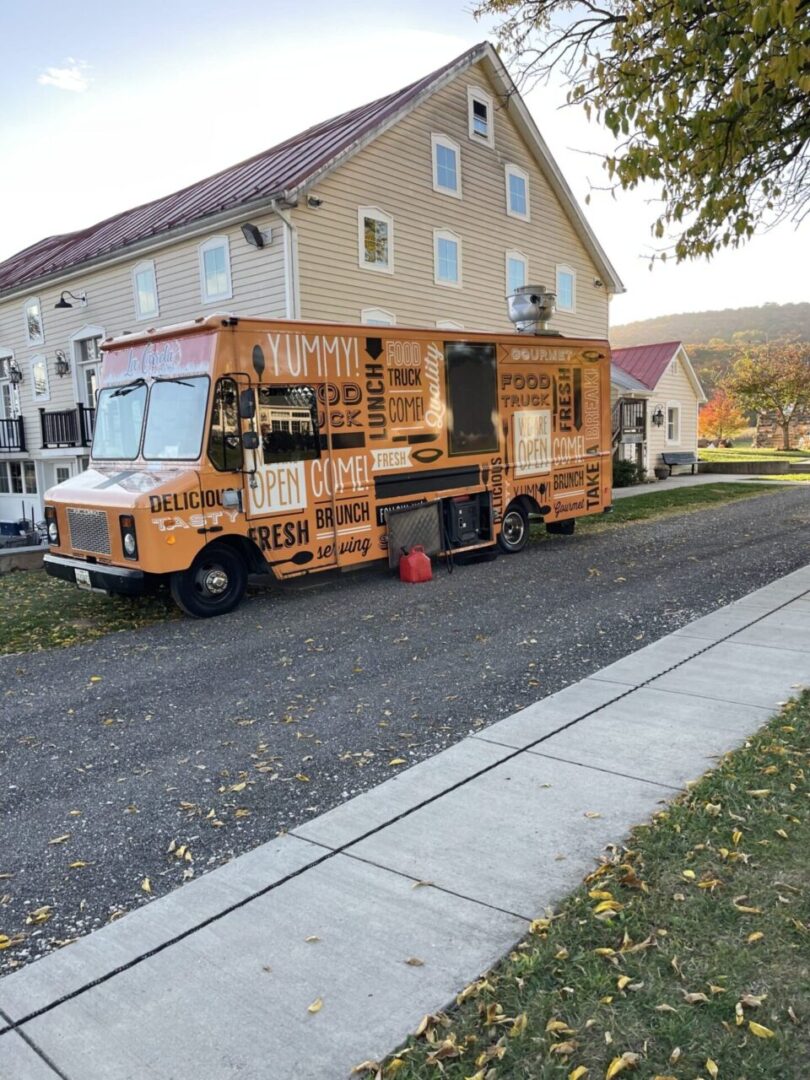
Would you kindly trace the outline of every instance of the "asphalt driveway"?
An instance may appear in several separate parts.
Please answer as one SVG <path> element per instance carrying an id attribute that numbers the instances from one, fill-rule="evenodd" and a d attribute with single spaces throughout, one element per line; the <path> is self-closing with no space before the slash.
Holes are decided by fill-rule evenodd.
<path id="1" fill-rule="evenodd" d="M 550 538 L 517 557 L 457 567 L 451 576 L 440 568 L 431 584 L 409 587 L 377 571 L 260 594 L 230 616 L 206 622 L 181 621 L 118 634 L 82 647 L 0 659 L 0 933 L 25 940 L 0 952 L 3 970 L 21 964 L 309 818 L 474 731 L 808 562 L 810 496 L 801 488 L 602 534 Z"/>

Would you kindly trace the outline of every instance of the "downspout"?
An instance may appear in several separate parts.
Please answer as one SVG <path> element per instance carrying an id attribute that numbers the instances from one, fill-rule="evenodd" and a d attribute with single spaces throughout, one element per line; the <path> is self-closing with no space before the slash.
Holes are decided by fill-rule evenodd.
<path id="1" fill-rule="evenodd" d="M 285 308 L 285 317 L 289 319 L 298 319 L 300 315 L 300 305 L 298 271 L 298 239 L 296 227 L 288 211 L 281 209 L 278 200 L 273 199 L 270 207 L 283 223 L 284 229 Z"/>

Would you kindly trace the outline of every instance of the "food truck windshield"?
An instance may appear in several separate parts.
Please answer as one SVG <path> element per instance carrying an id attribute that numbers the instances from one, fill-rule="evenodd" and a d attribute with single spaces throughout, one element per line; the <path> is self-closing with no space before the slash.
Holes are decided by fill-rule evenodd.
<path id="1" fill-rule="evenodd" d="M 99 394 L 92 451 L 93 460 L 133 460 L 140 456 L 148 460 L 197 460 L 200 456 L 210 380 L 206 375 L 190 378 L 158 379 L 150 386 L 142 379 L 114 388 L 103 389 Z"/>
<path id="2" fill-rule="evenodd" d="M 213 334 L 204 334 L 115 348 L 105 351 L 102 380 L 103 387 L 98 398 L 91 455 L 95 461 L 114 460 L 194 461 L 201 454 L 215 339 Z"/>

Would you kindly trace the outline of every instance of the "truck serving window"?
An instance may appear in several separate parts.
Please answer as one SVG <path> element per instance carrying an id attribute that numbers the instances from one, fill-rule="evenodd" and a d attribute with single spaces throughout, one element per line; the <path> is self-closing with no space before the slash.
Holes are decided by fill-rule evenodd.
<path id="1" fill-rule="evenodd" d="M 164 460 L 196 460 L 200 455 L 208 393 L 209 381 L 207 376 L 199 377 L 156 380 L 151 389 L 144 441 L 143 455 L 145 459 Z"/>
<path id="2" fill-rule="evenodd" d="M 445 342 L 445 350 L 449 431 L 449 454 L 454 455 L 493 452 L 498 449 L 496 355 L 496 345 L 487 343 Z"/>
<path id="3" fill-rule="evenodd" d="M 215 468 L 221 471 L 234 471 L 243 469 L 242 450 L 238 409 L 238 389 L 236 383 L 231 378 L 222 378 L 217 383 L 214 393 L 208 449 L 208 455 Z"/>
<path id="4" fill-rule="evenodd" d="M 274 462 L 311 459 L 320 457 L 320 441 L 318 429 L 316 393 L 310 386 L 259 387 L 257 418 L 264 463 L 269 464 Z"/>
<path id="5" fill-rule="evenodd" d="M 95 423 L 92 456 L 96 460 L 132 460 L 138 456 L 147 395 L 145 380 L 139 379 L 132 383 L 115 388 L 104 389 L 99 393 Z"/>

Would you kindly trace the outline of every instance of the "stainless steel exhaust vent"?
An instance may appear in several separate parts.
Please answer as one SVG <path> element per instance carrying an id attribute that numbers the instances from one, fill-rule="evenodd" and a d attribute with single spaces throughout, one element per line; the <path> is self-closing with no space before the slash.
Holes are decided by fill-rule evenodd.
<path id="1" fill-rule="evenodd" d="M 515 324 L 518 334 L 539 334 L 553 336 L 560 336 L 559 331 L 549 330 L 547 325 L 555 310 L 556 294 L 540 286 L 527 285 L 518 288 L 515 293 L 507 297 L 509 319 Z"/>

